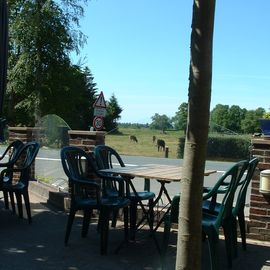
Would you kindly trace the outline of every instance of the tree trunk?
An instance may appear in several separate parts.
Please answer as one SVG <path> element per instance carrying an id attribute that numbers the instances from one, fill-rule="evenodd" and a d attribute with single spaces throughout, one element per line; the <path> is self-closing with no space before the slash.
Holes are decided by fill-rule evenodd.
<path id="1" fill-rule="evenodd" d="M 183 269 L 197 270 L 201 269 L 201 238 L 202 194 L 208 133 L 210 108 L 212 71 L 212 47 L 214 22 L 215 0 L 194 0 L 191 39 L 191 55 L 189 85 L 188 118 L 185 145 L 183 169 L 183 177 L 181 183 L 181 195 L 179 217 L 179 224 L 176 265 L 176 270 Z"/>

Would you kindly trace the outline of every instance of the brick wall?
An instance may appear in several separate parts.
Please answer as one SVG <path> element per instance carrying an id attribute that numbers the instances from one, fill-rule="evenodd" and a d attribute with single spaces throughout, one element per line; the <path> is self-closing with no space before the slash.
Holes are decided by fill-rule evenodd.
<path id="1" fill-rule="evenodd" d="M 18 139 L 24 142 L 24 143 L 29 142 L 35 140 L 37 140 L 40 132 L 40 130 L 39 128 L 29 127 L 10 127 L 8 128 L 9 136 L 8 134 L 9 138 L 8 139 L 9 143 L 13 141 Z"/>
<path id="2" fill-rule="evenodd" d="M 72 146 L 76 146 L 80 147 L 85 150 L 89 151 L 93 151 L 95 145 L 104 144 L 105 144 L 105 132 L 97 131 L 88 131 L 74 130 L 70 130 L 68 131 L 69 139 L 69 145 Z"/>
<path id="3" fill-rule="evenodd" d="M 248 227 L 249 237 L 252 238 L 266 241 L 270 241 L 270 195 L 260 193 L 259 189 L 260 183 L 260 172 L 266 169 L 270 169 L 270 137 L 263 137 L 252 140 L 252 147 L 253 145 L 252 154 L 257 157 L 258 157 L 260 161 L 252 179 L 251 184 L 250 210 Z"/>
<path id="4" fill-rule="evenodd" d="M 38 141 L 39 136 L 40 132 L 40 128 L 30 127 L 9 127 L 8 130 L 9 135 L 8 136 L 8 142 L 10 143 L 14 141 L 15 140 L 20 140 L 25 143 L 27 142 L 34 141 Z M 35 162 L 34 162 L 31 167 L 31 174 L 30 176 L 34 181 L 35 177 Z M 14 179 L 16 179 L 16 173 L 14 176 Z"/>

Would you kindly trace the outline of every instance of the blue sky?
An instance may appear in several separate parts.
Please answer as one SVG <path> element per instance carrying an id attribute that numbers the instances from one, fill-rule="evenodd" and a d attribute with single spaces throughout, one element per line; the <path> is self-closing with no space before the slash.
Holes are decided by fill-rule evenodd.
<path id="1" fill-rule="evenodd" d="M 151 118 L 155 113 L 164 114 L 170 117 L 174 116 L 180 104 L 187 101 L 190 52 L 190 39 L 193 1 L 189 0 L 91 0 L 85 8 L 85 16 L 81 20 L 81 30 L 87 37 L 87 42 L 79 55 L 73 58 L 75 63 L 80 59 L 91 69 L 99 90 L 103 92 L 106 100 L 114 93 L 123 110 L 120 122 L 145 123 L 151 123 Z M 268 110 L 270 106 L 269 92 L 270 80 L 270 30 L 270 0 L 253 1 L 249 0 L 216 0 L 216 7 L 213 52 L 213 71 L 211 109 L 217 104 L 238 105 L 242 108 L 251 109 L 262 107 Z"/>

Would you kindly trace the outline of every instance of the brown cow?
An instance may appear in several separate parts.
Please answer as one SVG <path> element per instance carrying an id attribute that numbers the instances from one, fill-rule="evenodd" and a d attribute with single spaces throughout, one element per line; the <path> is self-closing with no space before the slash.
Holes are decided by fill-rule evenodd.
<path id="1" fill-rule="evenodd" d="M 134 141 L 134 142 L 138 143 L 138 141 L 136 137 L 137 136 L 131 135 L 129 137 L 130 141 Z"/>
<path id="2" fill-rule="evenodd" d="M 155 143 L 156 139 L 156 138 L 155 134 L 152 139 L 153 143 Z"/>

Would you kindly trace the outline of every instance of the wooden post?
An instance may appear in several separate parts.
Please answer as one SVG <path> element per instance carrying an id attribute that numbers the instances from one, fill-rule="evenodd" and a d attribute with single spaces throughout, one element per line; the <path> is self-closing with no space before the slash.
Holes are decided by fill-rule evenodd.
<path id="1" fill-rule="evenodd" d="M 165 148 L 165 158 L 168 158 L 169 148 L 167 145 Z"/>

